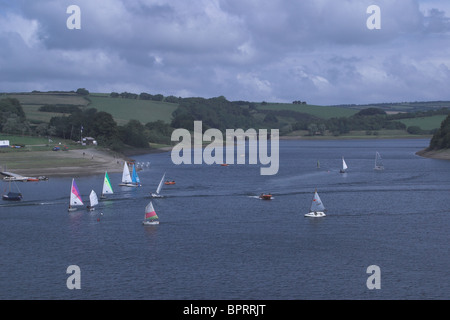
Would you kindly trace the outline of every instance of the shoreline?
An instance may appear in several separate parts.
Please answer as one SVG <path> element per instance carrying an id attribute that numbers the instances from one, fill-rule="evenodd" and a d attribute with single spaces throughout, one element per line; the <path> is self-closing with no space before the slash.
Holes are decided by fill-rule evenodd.
<path id="1" fill-rule="evenodd" d="M 122 172 L 123 168 L 123 162 L 128 159 L 124 156 L 120 155 L 116 155 L 109 151 L 103 150 L 99 150 L 92 148 L 86 149 L 77 149 L 66 151 L 36 151 L 17 153 L 9 153 L 1 156 L 2 171 L 9 171 L 20 175 L 33 177 L 44 176 L 48 178 L 70 176 L 74 177 L 95 174 L 104 174 L 105 171 L 113 173 Z"/>
<path id="2" fill-rule="evenodd" d="M 29 176 L 36 177 L 41 176 L 52 177 L 83 176 L 97 174 L 102 174 L 106 171 L 109 173 L 122 173 L 124 161 L 130 161 L 132 156 L 147 154 L 151 154 L 169 152 L 173 149 L 172 145 L 163 147 L 148 149 L 131 149 L 127 150 L 122 154 L 118 154 L 108 150 L 100 150 L 95 148 L 79 149 L 75 149 L 67 151 L 36 151 L 15 153 L 13 152 L 0 154 L 0 166 L 3 171 L 10 171 L 25 176 Z M 416 155 L 427 158 L 450 160 L 450 150 L 437 150 L 429 151 L 425 149 L 416 152 Z M 292 136 L 281 136 L 279 140 L 314 140 L 314 137 Z M 343 140 L 354 139 L 363 139 L 364 137 L 348 137 Z M 318 140 L 329 140 L 325 137 L 322 137 Z M 379 139 L 386 139 L 383 137 L 376 137 Z M 365 137 L 371 140 L 374 137 Z M 409 137 L 412 138 L 425 138 L 423 137 Z M 330 140 L 339 140 L 331 138 Z"/>
<path id="3" fill-rule="evenodd" d="M 433 150 L 424 149 L 417 152 L 416 151 L 416 155 L 426 158 L 442 160 L 450 160 L 450 149 L 434 150 Z"/>

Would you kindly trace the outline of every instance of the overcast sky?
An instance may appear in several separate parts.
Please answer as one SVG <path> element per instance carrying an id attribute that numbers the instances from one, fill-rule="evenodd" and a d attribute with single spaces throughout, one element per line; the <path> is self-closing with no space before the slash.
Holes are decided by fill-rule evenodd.
<path id="1" fill-rule="evenodd" d="M 92 92 L 140 92 L 187 97 L 198 96 L 207 98 L 223 95 L 229 100 L 288 102 L 299 99 L 315 105 L 438 100 L 450 100 L 450 1 L 422 0 L 170 0 L 0 0 L 0 92 L 26 92 L 34 90 L 75 90 L 82 87 Z M 372 14 L 366 11 L 371 4 L 380 7 L 381 29 L 369 29 L 366 23 Z M 67 21 L 72 15 L 66 12 L 70 4 L 80 7 L 80 29 L 68 29 Z"/>

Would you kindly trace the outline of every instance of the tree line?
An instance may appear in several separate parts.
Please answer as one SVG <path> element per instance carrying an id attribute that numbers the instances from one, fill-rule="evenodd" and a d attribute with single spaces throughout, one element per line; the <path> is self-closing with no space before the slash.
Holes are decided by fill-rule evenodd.
<path id="1" fill-rule="evenodd" d="M 128 121 L 125 125 L 118 125 L 111 114 L 103 111 L 98 111 L 94 108 L 90 108 L 82 111 L 73 113 L 68 116 L 62 116 L 52 117 L 48 125 L 47 134 L 71 140 L 78 141 L 83 137 L 94 137 L 100 145 L 110 148 L 115 151 L 120 151 L 129 146 L 137 148 L 149 148 L 149 142 L 170 144 L 170 136 L 171 130 L 170 126 L 162 121 L 149 122 L 144 125 L 138 120 L 133 119 Z"/>
<path id="2" fill-rule="evenodd" d="M 184 98 L 172 96 L 169 96 L 165 97 L 164 95 L 160 94 L 151 94 L 144 92 L 139 94 L 127 92 L 126 91 L 121 93 L 115 92 L 111 92 L 110 95 L 111 98 L 135 99 L 139 100 L 143 100 L 162 101 L 172 103 L 178 103 Z"/>

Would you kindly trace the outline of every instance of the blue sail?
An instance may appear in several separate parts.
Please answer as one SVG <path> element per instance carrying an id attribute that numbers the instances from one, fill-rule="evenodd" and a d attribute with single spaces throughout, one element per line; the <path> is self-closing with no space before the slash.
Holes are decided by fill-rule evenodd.
<path id="1" fill-rule="evenodd" d="M 140 184 L 140 180 L 137 174 L 134 163 L 133 165 L 132 172 L 132 182 L 137 183 L 135 184 Z"/>
<path id="2" fill-rule="evenodd" d="M 324 211 L 325 209 L 325 208 L 317 192 L 318 191 L 316 191 L 313 198 L 310 210 L 313 212 Z"/>

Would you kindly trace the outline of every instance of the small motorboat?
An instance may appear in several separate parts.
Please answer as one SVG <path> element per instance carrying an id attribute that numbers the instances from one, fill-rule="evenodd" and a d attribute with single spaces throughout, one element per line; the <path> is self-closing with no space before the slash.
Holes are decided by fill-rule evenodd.
<path id="1" fill-rule="evenodd" d="M 167 185 L 174 185 L 175 183 L 175 181 L 165 181 L 164 184 Z"/>
<path id="2" fill-rule="evenodd" d="M 270 194 L 266 194 L 262 193 L 259 197 L 260 199 L 265 200 L 270 200 L 272 199 L 272 195 Z"/>

